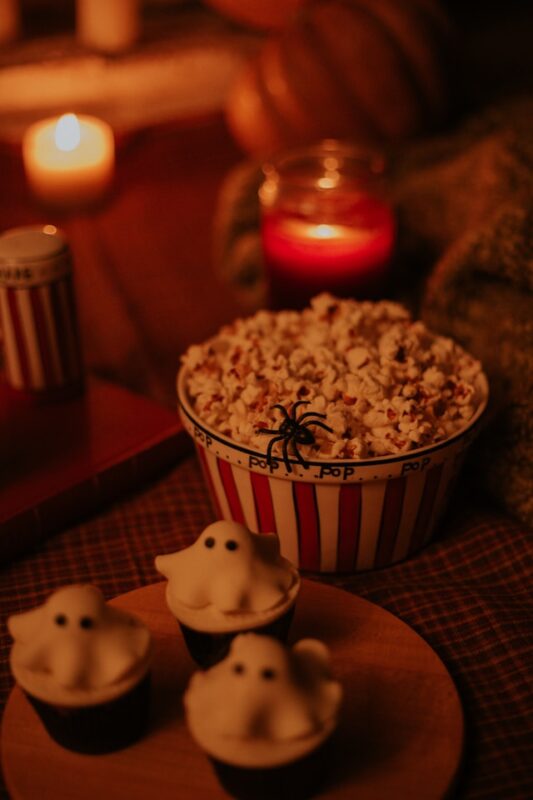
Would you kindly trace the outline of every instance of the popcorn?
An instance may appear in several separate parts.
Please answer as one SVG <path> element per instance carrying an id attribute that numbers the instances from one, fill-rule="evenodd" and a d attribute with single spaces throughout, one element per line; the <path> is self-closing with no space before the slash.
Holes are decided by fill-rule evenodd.
<path id="1" fill-rule="evenodd" d="M 313 427 L 314 442 L 298 448 L 305 459 L 363 459 L 405 452 L 441 441 L 465 428 L 483 400 L 480 363 L 450 339 L 431 333 L 421 321 L 413 321 L 405 308 L 390 301 L 375 302 L 338 299 L 324 292 L 302 311 L 261 311 L 249 318 L 234 321 L 206 343 L 190 347 L 181 360 L 187 370 L 187 390 L 197 415 L 212 427 L 243 445 L 264 452 L 267 444 L 259 430 L 279 428 L 282 418 L 275 404 L 280 404 L 289 412 L 299 400 L 309 404 L 298 408 L 298 413 L 313 412 L 326 415 L 325 422 L 331 431 Z M 274 444 L 273 454 L 281 457 L 281 443 Z"/>

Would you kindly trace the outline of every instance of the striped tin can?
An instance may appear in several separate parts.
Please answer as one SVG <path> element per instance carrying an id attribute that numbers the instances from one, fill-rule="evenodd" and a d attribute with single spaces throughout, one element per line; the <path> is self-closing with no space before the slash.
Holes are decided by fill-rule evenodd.
<path id="1" fill-rule="evenodd" d="M 429 542 L 444 509 L 468 446 L 477 433 L 487 400 L 480 407 L 465 429 L 446 441 L 397 456 L 387 456 L 364 461 L 309 461 L 306 469 L 295 459 L 290 459 L 291 472 L 282 458 L 267 461 L 265 452 L 257 452 L 236 443 L 205 425 L 196 415 L 187 395 L 185 371 L 181 370 L 178 376 L 178 394 L 180 415 L 185 428 L 193 438 L 216 515 L 222 519 L 232 519 L 243 523 L 256 532 L 277 532 L 282 554 L 302 570 L 327 573 L 351 573 L 387 566 L 407 558 Z M 482 395 L 488 399 L 488 384 L 483 374 L 480 378 Z"/>
<path id="2" fill-rule="evenodd" d="M 6 383 L 13 389 L 40 397 L 66 393 L 81 388 L 83 375 L 70 250 L 65 236 L 52 225 L 41 227 L 24 227 L 6 231 L 0 238 L 0 328 L 2 335 Z"/>

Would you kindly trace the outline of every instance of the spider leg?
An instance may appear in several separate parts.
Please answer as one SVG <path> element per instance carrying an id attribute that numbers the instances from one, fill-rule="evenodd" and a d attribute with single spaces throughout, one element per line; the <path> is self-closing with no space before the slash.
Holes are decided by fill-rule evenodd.
<path id="1" fill-rule="evenodd" d="M 276 404 L 271 407 L 273 409 L 278 408 L 283 414 L 285 418 L 285 419 L 289 420 L 290 418 L 288 413 L 285 407 L 280 404 Z"/>
<path id="2" fill-rule="evenodd" d="M 266 454 L 266 459 L 269 466 L 272 464 L 272 458 L 273 460 L 272 451 L 273 447 L 276 442 L 284 439 L 284 436 L 277 436 L 269 441 Z"/>
<path id="3" fill-rule="evenodd" d="M 306 418 L 311 416 L 315 416 L 324 419 L 328 415 L 316 412 L 306 412 L 300 416 L 298 421 L 299 423 Z"/>
<path id="4" fill-rule="evenodd" d="M 309 421 L 305 423 L 302 424 L 301 427 L 306 428 L 310 427 L 311 425 L 315 425 L 319 427 L 332 433 L 334 432 L 332 428 L 328 426 L 324 423 L 317 420 L 318 421 Z"/>
<path id="5" fill-rule="evenodd" d="M 306 405 L 310 404 L 310 401 L 304 401 L 300 400 L 295 403 L 294 404 L 292 408 L 292 420 L 296 422 L 296 411 L 298 407 L 302 405 Z"/>
<path id="6" fill-rule="evenodd" d="M 266 429 L 262 429 L 260 428 L 256 430 L 256 433 L 260 434 L 277 435 L 279 434 L 279 430 Z"/>
<path id="7" fill-rule="evenodd" d="M 302 455 L 298 449 L 298 448 L 295 442 L 294 445 L 294 451 L 298 461 L 302 465 L 304 469 L 308 469 L 309 467 L 308 463 L 307 463 Z"/>
<path id="8" fill-rule="evenodd" d="M 285 438 L 283 444 L 283 458 L 286 466 L 289 473 L 292 473 L 292 467 L 289 458 L 288 448 L 289 440 L 288 438 Z"/>

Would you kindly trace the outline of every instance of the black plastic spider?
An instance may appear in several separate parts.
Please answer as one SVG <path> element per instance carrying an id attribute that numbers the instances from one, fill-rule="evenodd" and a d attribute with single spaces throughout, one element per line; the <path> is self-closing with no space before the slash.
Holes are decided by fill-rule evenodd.
<path id="1" fill-rule="evenodd" d="M 309 428 L 313 425 L 320 427 L 328 431 L 333 432 L 331 428 L 319 420 L 326 418 L 326 415 L 316 412 L 307 412 L 297 417 L 296 412 L 298 407 L 302 405 L 308 405 L 311 401 L 298 401 L 293 405 L 291 416 L 281 404 L 276 404 L 271 408 L 278 408 L 282 413 L 284 418 L 279 428 L 274 430 L 268 429 L 258 429 L 258 433 L 275 436 L 269 443 L 266 456 L 268 464 L 272 464 L 272 448 L 276 442 L 283 441 L 282 449 L 284 462 L 287 468 L 288 472 L 292 472 L 288 449 L 290 443 L 298 461 L 307 470 L 309 466 L 298 449 L 297 445 L 312 444 L 316 441 L 314 435 Z M 309 419 L 314 416 L 321 419 Z M 302 421 L 307 418 L 306 422 Z"/>

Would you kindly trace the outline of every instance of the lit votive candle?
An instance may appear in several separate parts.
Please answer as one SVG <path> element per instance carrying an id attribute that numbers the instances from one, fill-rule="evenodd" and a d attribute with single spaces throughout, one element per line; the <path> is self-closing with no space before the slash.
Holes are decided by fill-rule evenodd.
<path id="1" fill-rule="evenodd" d="M 28 128 L 23 139 L 23 158 L 25 171 L 30 187 L 37 198 L 48 205 L 61 208 L 82 207 L 93 203 L 104 195 L 111 184 L 114 172 L 114 139 L 111 127 L 102 120 L 86 115 L 65 114 L 59 118 L 49 118 L 36 123 Z"/>
<path id="2" fill-rule="evenodd" d="M 381 167 L 351 149 L 329 140 L 317 147 L 285 155 L 279 161 L 266 166 L 266 178 L 260 192 L 262 211 L 261 233 L 264 258 L 270 290 L 271 304 L 275 307 L 302 307 L 314 295 L 322 291 L 330 291 L 340 296 L 375 297 L 385 292 L 395 241 L 395 221 L 392 209 L 377 188 Z"/>

